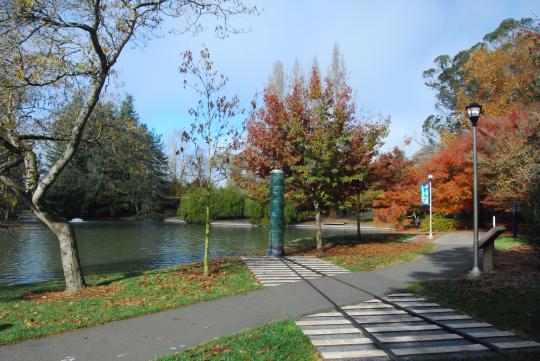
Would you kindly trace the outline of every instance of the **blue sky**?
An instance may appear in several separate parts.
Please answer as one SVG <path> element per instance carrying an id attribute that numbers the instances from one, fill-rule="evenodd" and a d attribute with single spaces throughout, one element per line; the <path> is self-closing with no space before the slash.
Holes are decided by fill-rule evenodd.
<path id="1" fill-rule="evenodd" d="M 203 43 L 207 46 L 218 69 L 230 78 L 226 94 L 237 94 L 246 109 L 256 93 L 263 90 L 276 60 L 283 61 L 287 71 L 291 69 L 296 58 L 308 69 L 316 57 L 323 72 L 328 68 L 334 44 L 338 43 L 343 53 L 360 115 L 378 114 L 389 115 L 392 120 L 390 134 L 386 141 L 385 149 L 398 145 L 402 146 L 406 135 L 420 140 L 422 121 L 433 112 L 435 101 L 433 92 L 423 84 L 422 71 L 432 66 L 434 58 L 442 54 L 452 55 L 481 41 L 484 34 L 494 30 L 503 19 L 540 16 L 540 2 L 523 0 L 463 1 L 438 0 L 366 1 L 273 0 L 269 1 L 247 1 L 263 9 L 259 16 L 237 18 L 235 22 L 241 27 L 251 28 L 251 32 L 235 35 L 225 40 L 217 39 L 211 31 L 194 36 L 190 34 L 176 35 L 169 34 L 169 30 L 178 26 L 178 19 L 165 24 L 160 38 L 151 40 L 145 48 L 128 49 L 121 57 L 117 69 L 120 94 L 128 93 L 134 96 L 136 108 L 142 120 L 166 138 L 176 129 L 183 129 L 190 123 L 188 110 L 195 102 L 193 94 L 183 89 L 179 72 L 180 53 L 185 50 L 199 51 Z M 414 142 L 406 150 L 410 154 L 420 147 Z"/>

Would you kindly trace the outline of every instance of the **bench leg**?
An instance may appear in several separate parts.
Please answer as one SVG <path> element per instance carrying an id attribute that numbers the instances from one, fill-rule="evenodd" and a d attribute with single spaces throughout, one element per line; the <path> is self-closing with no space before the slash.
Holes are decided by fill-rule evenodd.
<path id="1" fill-rule="evenodd" d="M 494 254 L 495 250 L 494 246 L 494 242 L 491 243 L 491 244 L 484 248 L 483 255 L 483 271 L 485 272 L 489 272 L 493 270 L 494 268 Z"/>

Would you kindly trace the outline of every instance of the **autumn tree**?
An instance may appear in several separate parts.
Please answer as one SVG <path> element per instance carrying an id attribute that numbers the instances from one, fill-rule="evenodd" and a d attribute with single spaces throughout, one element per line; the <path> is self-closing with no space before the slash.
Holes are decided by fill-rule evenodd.
<path id="1" fill-rule="evenodd" d="M 438 113 L 428 117 L 424 123 L 423 128 L 426 139 L 432 143 L 436 143 L 447 135 L 458 134 L 469 127 L 468 119 L 463 116 L 463 110 L 468 103 L 475 101 L 481 103 L 485 115 L 501 116 L 517 104 L 526 105 L 539 99 L 540 95 L 540 76 L 538 71 L 540 63 L 539 21 L 534 19 L 505 19 L 496 30 L 485 35 L 483 41 L 466 50 L 461 51 L 453 57 L 442 55 L 435 59 L 436 67 L 426 70 L 424 76 L 427 85 L 436 92 Z"/>
<path id="2" fill-rule="evenodd" d="M 47 194 L 63 170 L 74 156 L 83 137 L 83 132 L 89 120 L 119 57 L 128 43 L 142 44 L 159 28 L 166 16 L 176 16 L 182 18 L 186 31 L 204 31 L 204 25 L 199 21 L 204 14 L 221 19 L 216 29 L 219 35 L 225 35 L 232 29 L 228 27 L 230 17 L 236 14 L 254 12 L 238 0 L 194 1 L 155 0 L 111 1 L 90 0 L 82 1 L 62 0 L 32 1 L 4 1 L 0 10 L 0 137 L 2 141 L 2 156 L 0 168 L 0 180 L 13 191 L 58 238 L 67 292 L 80 291 L 85 285 L 81 270 L 74 231 L 64 218 L 60 217 L 51 210 L 46 201 Z M 81 105 L 72 126 L 60 136 L 51 135 L 49 130 L 57 118 L 55 111 L 75 96 L 81 96 Z M 57 160 L 44 170 L 38 169 L 38 155 L 49 148 L 51 142 L 64 147 Z M 14 169 L 20 166 L 24 167 L 22 179 L 15 174 Z"/>
<path id="3" fill-rule="evenodd" d="M 356 187 L 365 177 L 371 160 L 382 143 L 382 139 L 386 133 L 388 121 L 379 122 L 362 120 L 357 117 L 350 87 L 345 83 L 335 96 L 333 81 L 328 77 L 322 80 L 317 66 L 313 66 L 307 85 L 299 77 L 295 79 L 283 101 L 271 88 L 267 88 L 264 94 L 264 105 L 254 111 L 247 124 L 248 133 L 245 147 L 238 159 L 239 168 L 243 171 L 244 178 L 243 187 L 251 196 L 264 194 L 262 190 L 272 169 L 282 169 L 285 173 L 286 192 L 288 200 L 308 206 L 315 212 L 317 225 L 316 237 L 317 249 L 322 250 L 321 224 L 320 215 L 322 210 L 345 200 Z"/>
<path id="4" fill-rule="evenodd" d="M 414 162 L 405 155 L 404 151 L 395 146 L 391 151 L 380 154 L 373 162 L 370 177 L 373 178 L 374 188 L 381 190 L 379 196 L 375 198 L 373 203 L 374 211 L 374 217 L 376 222 L 389 223 L 400 226 L 412 224 L 417 225 L 422 214 L 422 209 L 420 205 L 419 192 L 419 182 L 420 178 L 418 170 L 415 166 Z"/>
<path id="5" fill-rule="evenodd" d="M 239 100 L 237 96 L 228 98 L 224 93 L 228 79 L 216 70 L 207 48 L 203 48 L 200 52 L 198 58 L 194 59 L 192 51 L 183 52 L 183 61 L 179 71 L 184 77 L 184 87 L 193 90 L 199 98 L 196 106 L 190 109 L 189 113 L 193 120 L 191 127 L 182 133 L 182 142 L 192 144 L 191 167 L 195 172 L 201 186 L 205 188 L 204 197 L 199 201 L 204 204 L 205 212 L 205 234 L 203 267 L 205 276 L 209 275 L 208 263 L 209 251 L 210 225 L 212 218 L 212 189 L 226 179 L 229 159 L 231 153 L 240 147 L 240 128 L 233 123 L 236 117 L 243 112 L 239 106 Z"/>

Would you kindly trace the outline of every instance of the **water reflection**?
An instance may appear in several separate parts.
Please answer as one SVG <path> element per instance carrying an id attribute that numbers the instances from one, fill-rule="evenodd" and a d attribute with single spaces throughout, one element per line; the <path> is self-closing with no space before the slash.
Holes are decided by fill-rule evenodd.
<path id="1" fill-rule="evenodd" d="M 199 225 L 173 224 L 150 221 L 110 221 L 106 222 L 87 222 L 74 224 L 79 243 L 80 255 L 84 274 L 93 274 L 123 271 L 132 271 L 177 265 L 201 260 L 204 248 L 204 227 Z M 0 246 L 0 286 L 35 282 L 62 278 L 62 272 L 57 241 L 49 230 L 37 223 L 27 223 L 9 233 Z M 261 227 L 212 227 L 210 257 L 214 258 L 234 255 L 247 254 L 264 251 L 267 247 L 267 228 Z M 286 228 L 285 241 L 314 236 L 314 229 Z M 324 230 L 324 237 L 342 234 L 349 234 L 355 230 L 334 230 Z"/>

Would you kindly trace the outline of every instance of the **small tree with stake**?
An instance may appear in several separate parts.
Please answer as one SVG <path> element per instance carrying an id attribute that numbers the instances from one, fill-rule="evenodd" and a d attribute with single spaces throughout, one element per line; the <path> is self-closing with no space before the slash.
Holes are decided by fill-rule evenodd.
<path id="1" fill-rule="evenodd" d="M 193 120 L 189 130 L 182 133 L 182 142 L 192 144 L 191 167 L 195 173 L 198 183 L 206 189 L 205 196 L 201 201 L 205 203 L 205 234 L 203 267 L 205 276 L 209 275 L 208 261 L 209 253 L 210 223 L 212 219 L 212 189 L 226 178 L 230 154 L 239 148 L 240 142 L 240 136 L 239 127 L 233 125 L 234 118 L 243 112 L 239 106 L 239 100 L 237 96 L 230 98 L 222 94 L 228 80 L 224 75 L 215 70 L 207 47 L 200 51 L 198 59 L 194 59 L 191 51 L 184 51 L 180 72 L 184 77 L 184 87 L 191 88 L 199 98 L 196 106 L 190 109 L 189 113 Z"/>

